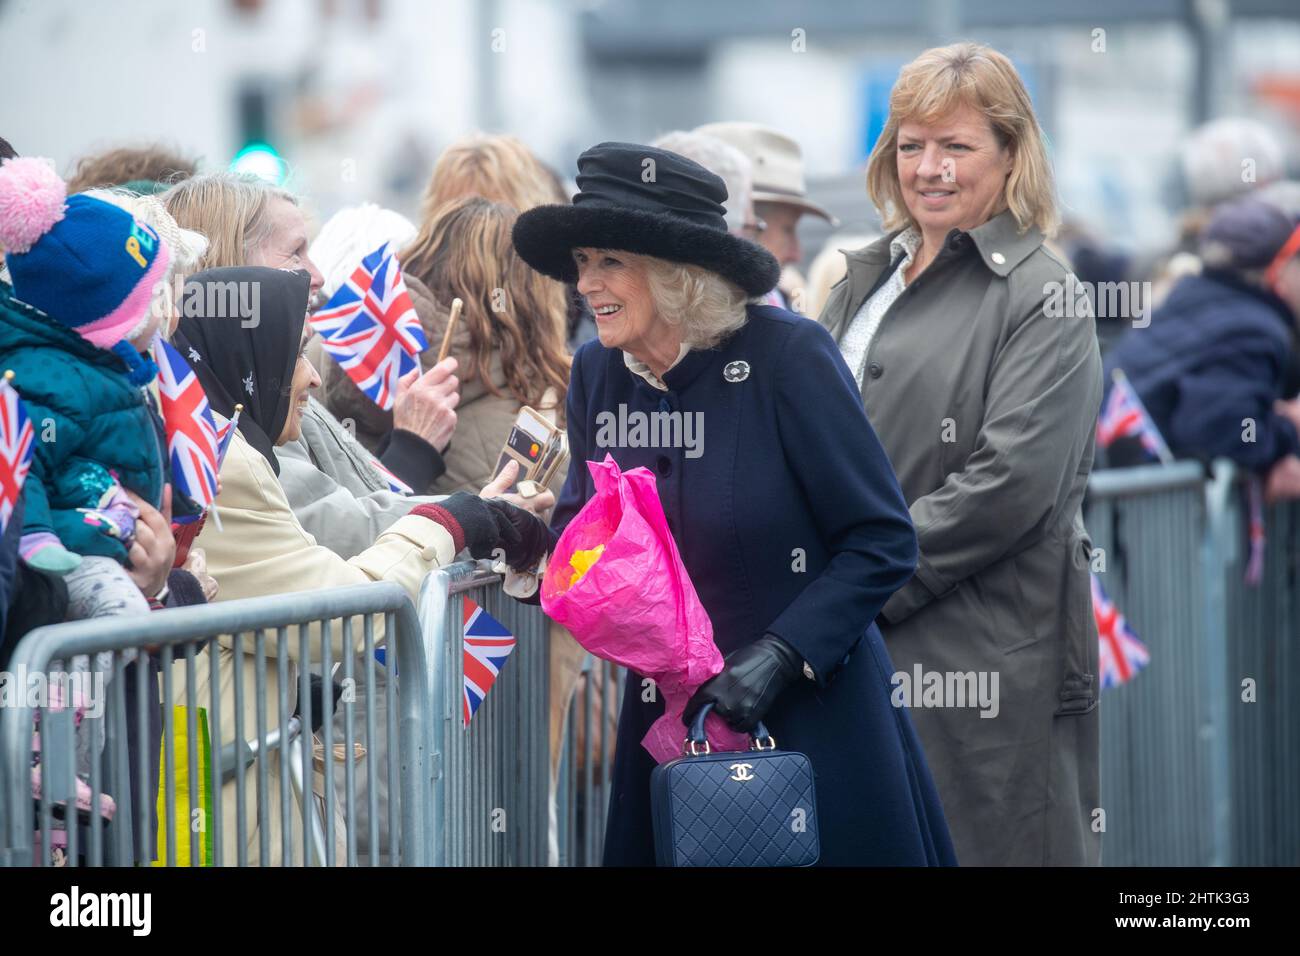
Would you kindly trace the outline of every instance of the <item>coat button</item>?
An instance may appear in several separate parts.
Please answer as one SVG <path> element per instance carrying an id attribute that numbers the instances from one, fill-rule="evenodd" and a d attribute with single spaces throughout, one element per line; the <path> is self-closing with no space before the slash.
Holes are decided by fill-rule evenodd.
<path id="1" fill-rule="evenodd" d="M 671 404 L 666 397 L 660 399 L 659 406 L 659 411 L 666 413 L 671 412 L 672 408 Z"/>
<path id="2" fill-rule="evenodd" d="M 965 247 L 967 239 L 966 235 L 958 233 L 950 238 L 948 244 L 950 249 L 954 251 L 959 251 Z"/>
<path id="3" fill-rule="evenodd" d="M 670 459 L 664 455 L 660 455 L 657 460 L 656 465 L 659 474 L 664 477 L 668 477 L 672 472 L 672 464 Z"/>
<path id="4" fill-rule="evenodd" d="M 879 364 L 873 362 L 869 365 L 868 372 L 871 378 L 876 379 L 881 377 L 883 370 Z"/>
<path id="5" fill-rule="evenodd" d="M 996 264 L 1000 265 L 1005 264 L 1005 256 L 999 252 L 993 252 L 990 256 L 991 260 Z"/>

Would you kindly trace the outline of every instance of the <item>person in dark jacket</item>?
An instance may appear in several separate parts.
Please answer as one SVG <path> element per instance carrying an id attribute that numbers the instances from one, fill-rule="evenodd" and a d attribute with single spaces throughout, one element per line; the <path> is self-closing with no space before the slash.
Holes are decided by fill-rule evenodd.
<path id="1" fill-rule="evenodd" d="M 67 613 L 68 601 L 67 587 L 61 576 L 39 571 L 22 560 L 18 553 L 18 544 L 23 522 L 24 497 L 21 492 L 0 539 L 0 671 L 7 671 L 10 658 L 19 640 L 32 628 L 61 622 Z"/>
<path id="2" fill-rule="evenodd" d="M 68 575 L 69 591 L 85 591 L 85 598 L 72 597 L 79 618 L 149 607 L 124 570 L 139 509 L 126 496 L 131 491 L 155 507 L 161 504 L 164 481 L 164 457 L 143 388 L 157 372 L 151 361 L 141 356 L 161 321 L 153 307 L 155 288 L 167 278 L 171 251 L 155 232 L 120 208 L 84 195 L 66 196 L 66 186 L 41 159 L 17 159 L 0 165 L 0 200 L 17 210 L 0 229 L 13 289 L 0 285 L 0 364 L 15 373 L 13 382 L 39 434 L 25 490 L 26 510 L 19 552 L 33 567 Z M 95 510 L 106 519 L 92 525 L 86 510 Z"/>
<path id="3" fill-rule="evenodd" d="M 1147 327 L 1131 329 L 1106 357 L 1107 386 L 1114 368 L 1122 369 L 1175 456 L 1208 459 L 1223 456 L 1260 475 L 1278 474 L 1271 482 L 1276 492 L 1300 466 L 1300 412 L 1283 391 L 1294 354 L 1300 286 L 1291 276 L 1297 250 L 1284 248 L 1297 227 L 1283 212 L 1256 199 L 1246 198 L 1223 204 L 1216 210 L 1201 238 L 1202 273 L 1180 278 Z M 1113 466 L 1139 463 L 1147 458 L 1133 439 L 1119 439 L 1110 447 L 1107 462 Z"/>
<path id="4" fill-rule="evenodd" d="M 782 309 L 745 303 L 773 288 L 779 271 L 774 257 L 756 245 L 726 232 L 722 179 L 672 152 L 632 144 L 604 143 L 578 158 L 578 194 L 572 206 L 544 206 L 522 214 L 514 230 L 515 246 L 528 264 L 560 281 L 577 281 L 596 317 L 600 338 L 583 346 L 575 358 L 566 409 L 572 463 L 551 527 L 559 533 L 594 493 L 586 462 L 610 454 L 624 470 L 644 465 L 655 474 L 667 521 L 726 660 L 722 672 L 701 687 L 686 707 L 686 722 L 707 702 L 734 730 L 750 730 L 762 719 L 781 747 L 807 754 L 816 775 L 822 865 L 939 865 L 956 863 L 942 808 L 908 712 L 890 705 L 892 665 L 873 620 L 891 594 L 910 578 L 916 559 L 916 540 L 897 481 L 865 415 L 848 371 L 825 329 Z M 649 779 L 655 762 L 640 741 L 665 708 L 661 696 L 645 701 L 640 676 L 630 673 L 620 715 L 604 854 L 605 865 L 654 865 Z M 676 417 L 678 439 L 655 445 L 637 439 L 634 424 L 656 413 Z M 632 425 L 620 439 L 609 423 L 620 417 Z"/>

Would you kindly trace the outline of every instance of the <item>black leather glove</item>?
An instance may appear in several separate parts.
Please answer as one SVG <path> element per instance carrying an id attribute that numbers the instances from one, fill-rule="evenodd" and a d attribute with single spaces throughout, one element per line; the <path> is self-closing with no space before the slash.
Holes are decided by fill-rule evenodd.
<path id="1" fill-rule="evenodd" d="M 473 558 L 489 558 L 494 549 L 501 546 L 497 518 L 485 500 L 468 492 L 458 492 L 435 504 L 423 504 L 416 507 L 411 512 L 443 525 L 452 536 L 456 550 L 468 549 Z"/>
<path id="2" fill-rule="evenodd" d="M 532 569 L 549 550 L 550 538 L 546 524 L 534 515 L 501 499 L 484 499 L 468 492 L 457 492 L 437 504 L 426 504 L 415 507 L 412 512 L 444 525 L 452 535 L 457 551 L 465 547 L 474 558 L 491 558 L 497 549 L 502 549 L 508 566 L 521 570 Z"/>
<path id="3" fill-rule="evenodd" d="M 549 549 L 550 539 L 547 525 L 537 516 L 502 499 L 496 498 L 485 502 L 495 517 L 508 564 L 518 570 L 533 569 Z"/>
<path id="4" fill-rule="evenodd" d="M 734 730 L 748 733 L 765 716 L 780 693 L 802 674 L 802 657 L 790 645 L 774 635 L 766 634 L 748 646 L 735 650 L 726 656 L 723 670 L 701 686 L 688 702 L 683 714 L 683 722 L 688 728 L 704 704 L 712 702 L 714 711 Z"/>

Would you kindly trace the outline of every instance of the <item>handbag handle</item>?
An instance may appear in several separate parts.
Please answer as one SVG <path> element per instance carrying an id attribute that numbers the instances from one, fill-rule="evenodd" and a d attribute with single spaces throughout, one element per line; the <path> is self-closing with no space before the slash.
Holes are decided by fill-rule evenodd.
<path id="1" fill-rule="evenodd" d="M 691 756 L 707 754 L 711 752 L 704 727 L 707 716 L 715 705 L 711 702 L 704 705 L 691 723 L 683 748 L 683 754 Z M 760 719 L 751 733 L 751 750 L 775 750 L 776 744 L 774 739 Z"/>

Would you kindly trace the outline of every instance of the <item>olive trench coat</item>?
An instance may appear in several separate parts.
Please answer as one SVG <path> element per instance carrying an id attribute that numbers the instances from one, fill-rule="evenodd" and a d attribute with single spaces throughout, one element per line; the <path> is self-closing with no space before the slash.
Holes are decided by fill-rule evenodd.
<path id="1" fill-rule="evenodd" d="M 1095 426 L 1102 388 L 1100 357 L 1090 307 L 1054 308 L 1052 283 L 1065 283 L 1069 267 L 1044 246 L 1041 231 L 1020 232 L 1009 211 L 968 232 L 952 230 L 934 261 L 907 287 L 885 315 L 866 355 L 861 390 L 866 412 L 895 469 L 919 538 L 920 554 L 916 575 L 885 604 L 879 620 L 895 668 L 896 701 L 908 704 L 940 793 L 958 857 L 964 865 L 1096 865 L 1100 859 L 1098 640 L 1090 599 L 1088 540 L 1080 508 L 1093 460 Z M 819 320 L 840 343 L 858 310 L 890 270 L 890 235 L 847 256 L 848 274 L 834 289 Z"/>

